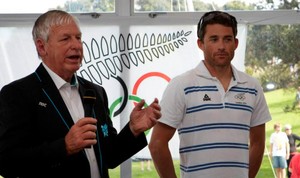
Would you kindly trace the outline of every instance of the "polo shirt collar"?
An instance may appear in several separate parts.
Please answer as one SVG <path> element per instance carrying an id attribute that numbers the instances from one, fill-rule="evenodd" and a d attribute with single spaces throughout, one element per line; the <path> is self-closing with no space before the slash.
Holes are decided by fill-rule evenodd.
<path id="1" fill-rule="evenodd" d="M 204 64 L 204 63 L 203 59 L 198 65 L 196 68 L 196 74 L 199 76 L 209 79 L 214 79 L 216 78 L 212 76 Z M 231 66 L 233 74 L 233 80 L 237 82 L 238 83 L 245 83 L 247 82 L 246 78 L 241 75 L 241 71 L 240 73 L 231 63 Z"/>

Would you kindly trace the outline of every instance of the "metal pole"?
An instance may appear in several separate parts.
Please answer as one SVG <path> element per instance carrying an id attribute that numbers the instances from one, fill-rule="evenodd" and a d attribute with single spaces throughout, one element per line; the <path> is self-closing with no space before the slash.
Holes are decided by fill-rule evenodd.
<path id="1" fill-rule="evenodd" d="M 272 170 L 274 177 L 275 178 L 277 178 L 275 171 L 273 167 L 273 166 L 270 156 L 269 152 L 266 146 L 265 145 L 265 150 L 266 150 L 269 162 L 272 169 Z"/>

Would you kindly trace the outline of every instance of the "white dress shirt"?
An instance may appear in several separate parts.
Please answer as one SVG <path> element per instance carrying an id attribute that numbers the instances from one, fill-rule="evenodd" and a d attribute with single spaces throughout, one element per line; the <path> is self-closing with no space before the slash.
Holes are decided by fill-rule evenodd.
<path id="1" fill-rule="evenodd" d="M 60 93 L 69 111 L 74 122 L 75 123 L 80 119 L 84 117 L 84 112 L 83 103 L 82 103 L 78 89 L 78 82 L 76 77 L 74 77 L 74 81 L 72 81 L 72 84 L 67 82 L 55 73 L 43 63 L 43 67 L 44 66 L 54 82 Z M 91 178 L 100 178 L 100 174 L 94 150 L 93 147 L 84 149 L 88 159 L 90 166 L 91 174 Z M 76 76 L 75 73 L 74 76 Z"/>

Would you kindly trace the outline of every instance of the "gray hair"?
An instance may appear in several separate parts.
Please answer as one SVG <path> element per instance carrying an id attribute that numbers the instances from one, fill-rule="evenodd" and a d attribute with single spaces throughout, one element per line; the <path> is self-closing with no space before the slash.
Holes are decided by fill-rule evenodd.
<path id="1" fill-rule="evenodd" d="M 33 27 L 32 34 L 34 42 L 39 38 L 43 39 L 44 41 L 48 41 L 49 33 L 52 26 L 60 25 L 64 24 L 68 24 L 74 22 L 79 26 L 79 20 L 75 17 L 68 13 L 64 11 L 58 10 L 51 10 L 43 14 L 36 20 L 34 25 Z"/>

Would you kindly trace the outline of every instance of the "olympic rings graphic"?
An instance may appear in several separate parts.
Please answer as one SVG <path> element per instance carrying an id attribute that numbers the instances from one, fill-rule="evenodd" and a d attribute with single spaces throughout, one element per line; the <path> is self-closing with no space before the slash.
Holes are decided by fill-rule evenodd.
<path id="1" fill-rule="evenodd" d="M 164 79 L 168 82 L 170 81 L 170 77 L 162 73 L 158 72 L 150 72 L 143 75 L 138 79 L 134 85 L 132 93 L 133 94 L 128 96 L 128 100 L 135 101 L 134 104 L 134 105 L 138 104 L 135 102 L 140 102 L 142 99 L 140 97 L 136 96 L 138 91 L 138 89 L 141 83 L 146 79 L 150 77 L 159 77 Z M 109 109 L 110 113 L 110 114 L 111 119 L 114 115 L 115 116 L 119 114 L 113 114 L 117 106 L 122 102 L 123 98 L 124 97 L 120 97 L 114 101 L 111 105 Z M 127 90 L 128 92 L 128 89 L 126 88 L 124 83 L 118 78 L 116 78 L 121 84 L 124 88 L 125 92 L 125 94 Z M 149 130 L 145 132 L 146 136 L 148 134 L 150 130 Z M 149 104 L 145 103 L 144 107 L 147 107 L 148 105 Z M 124 108 L 124 104 L 122 104 L 123 106 Z M 127 101 L 125 104 L 126 105 Z M 126 97 L 126 93 L 125 95 Z"/>

